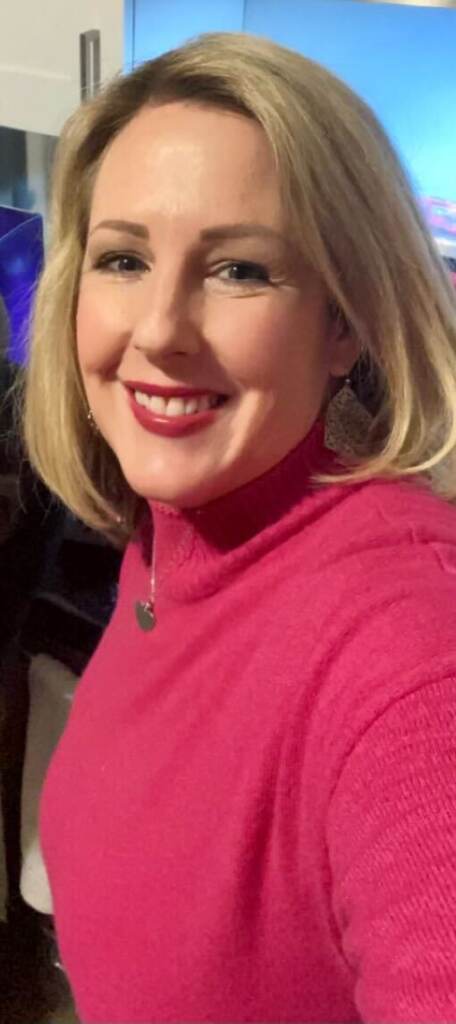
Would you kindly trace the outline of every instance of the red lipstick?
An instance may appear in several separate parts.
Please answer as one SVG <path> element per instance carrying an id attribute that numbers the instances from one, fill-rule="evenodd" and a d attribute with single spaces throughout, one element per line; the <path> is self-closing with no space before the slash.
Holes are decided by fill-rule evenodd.
<path id="1" fill-rule="evenodd" d="M 211 424 L 217 416 L 220 407 L 215 407 L 199 412 L 174 417 L 158 414 L 138 403 L 135 398 L 134 389 L 150 395 L 160 395 L 164 397 L 196 397 L 200 395 L 216 394 L 212 392 L 185 388 L 160 388 L 153 385 L 135 384 L 133 388 L 129 381 L 126 386 L 130 408 L 135 418 L 145 430 L 160 436 L 175 438 L 190 434 Z"/>

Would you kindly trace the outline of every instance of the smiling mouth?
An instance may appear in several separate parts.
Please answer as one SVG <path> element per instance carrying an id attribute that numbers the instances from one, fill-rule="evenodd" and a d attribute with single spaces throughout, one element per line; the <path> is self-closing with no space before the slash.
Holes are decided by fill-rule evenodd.
<path id="1" fill-rule="evenodd" d="M 173 396 L 167 397 L 160 395 L 149 395 L 139 390 L 133 390 L 136 403 L 143 407 L 156 416 L 171 419 L 180 417 L 197 415 L 218 408 L 228 400 L 226 395 L 207 394 L 184 397 Z"/>

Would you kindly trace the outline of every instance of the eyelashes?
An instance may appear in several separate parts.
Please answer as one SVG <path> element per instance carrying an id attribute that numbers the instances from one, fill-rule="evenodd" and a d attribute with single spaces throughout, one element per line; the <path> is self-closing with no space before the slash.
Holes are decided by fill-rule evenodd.
<path id="1" fill-rule="evenodd" d="M 138 274 L 149 269 L 146 263 L 138 256 L 134 254 L 126 252 L 106 252 L 95 260 L 93 265 L 96 270 L 111 272 L 115 274 L 128 275 L 134 273 Z"/>
<path id="2" fill-rule="evenodd" d="M 261 264 L 248 261 L 231 261 L 218 268 L 216 275 L 223 280 L 235 281 L 241 283 L 250 283 L 255 282 L 270 283 L 270 275 L 268 269 Z M 235 272 L 236 276 L 226 278 L 222 278 L 221 275 L 224 271 Z"/>
<path id="3" fill-rule="evenodd" d="M 208 277 L 213 280 L 218 280 L 227 285 L 232 285 L 240 287 L 268 285 L 272 284 L 271 274 L 268 268 L 263 264 L 245 260 L 230 260 L 222 263 L 209 271 Z M 150 267 L 138 254 L 127 252 L 112 251 L 104 253 L 93 261 L 93 269 L 106 273 L 125 278 L 136 276 L 150 272 Z"/>

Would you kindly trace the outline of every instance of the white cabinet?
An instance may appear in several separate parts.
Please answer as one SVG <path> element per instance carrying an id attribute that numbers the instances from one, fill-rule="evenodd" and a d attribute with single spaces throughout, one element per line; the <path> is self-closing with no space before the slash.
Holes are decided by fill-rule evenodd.
<path id="1" fill-rule="evenodd" d="M 1 0 L 0 9 L 0 126 L 53 136 L 59 133 L 67 117 L 79 104 L 81 97 L 81 77 L 85 67 L 89 78 L 97 73 L 97 63 L 99 58 L 99 73 L 102 81 L 120 71 L 123 65 L 124 29 L 124 0 L 16 0 Z"/>
<path id="2" fill-rule="evenodd" d="M 0 126 L 48 136 L 58 136 L 67 117 L 78 105 L 81 99 L 81 39 L 85 40 L 87 61 L 93 72 L 96 46 L 93 33 L 99 32 L 101 81 L 105 81 L 123 69 L 128 70 L 134 65 L 205 31 L 242 31 L 244 0 L 142 0 L 0 0 Z"/>

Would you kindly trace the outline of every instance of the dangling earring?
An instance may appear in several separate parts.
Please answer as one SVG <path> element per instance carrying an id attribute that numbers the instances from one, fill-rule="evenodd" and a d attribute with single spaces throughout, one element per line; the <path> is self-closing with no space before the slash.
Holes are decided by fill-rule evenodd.
<path id="1" fill-rule="evenodd" d="M 88 412 L 87 413 L 87 420 L 91 429 L 94 434 L 99 434 L 100 432 L 98 427 L 96 423 L 91 409 L 89 408 Z"/>
<path id="2" fill-rule="evenodd" d="M 326 410 L 325 425 L 325 446 L 341 455 L 352 455 L 359 451 L 366 439 L 372 420 L 370 413 L 359 400 L 353 390 L 351 380 L 348 375 L 344 380 L 341 387 L 329 403 Z"/>

